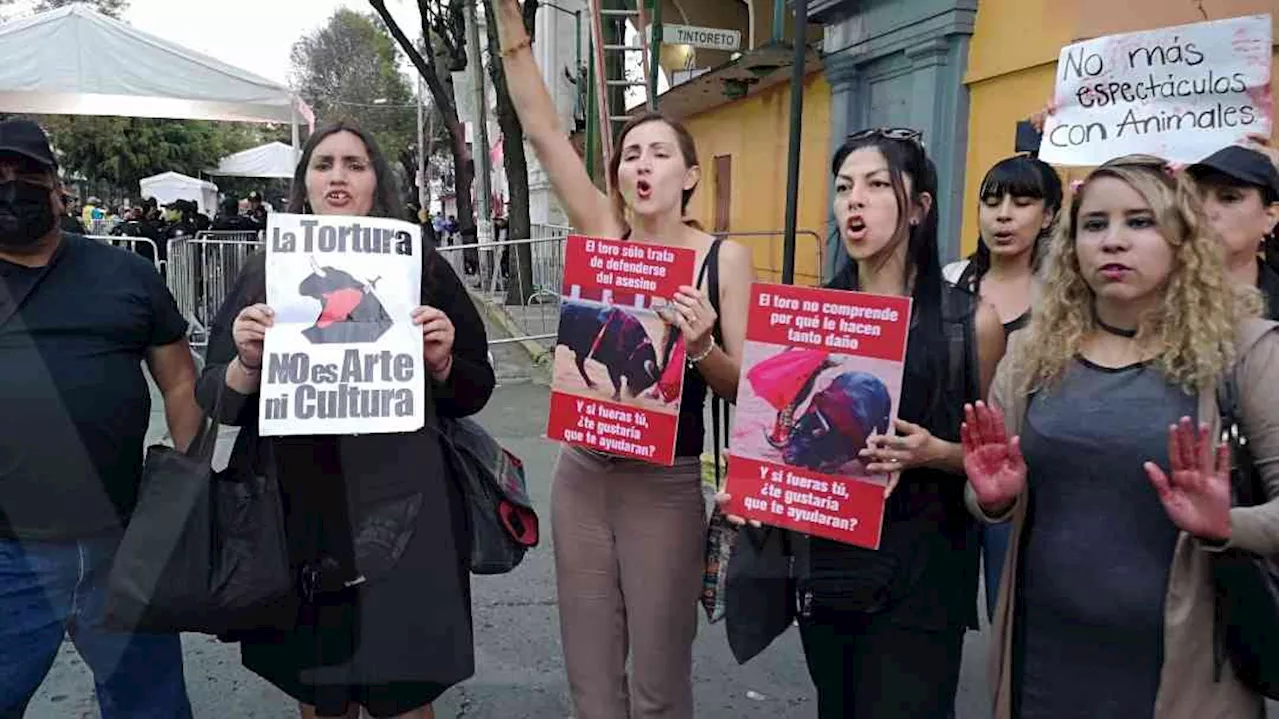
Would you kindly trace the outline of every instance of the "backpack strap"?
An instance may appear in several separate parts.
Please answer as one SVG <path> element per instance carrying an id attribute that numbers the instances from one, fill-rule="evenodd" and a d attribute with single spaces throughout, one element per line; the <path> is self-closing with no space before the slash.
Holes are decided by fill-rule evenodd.
<path id="1" fill-rule="evenodd" d="M 948 386 L 963 388 L 966 401 L 980 400 L 980 381 L 974 318 L 976 303 L 973 294 L 959 287 L 944 287 L 942 294 L 942 312 L 943 326 L 948 348 L 947 354 L 948 362 L 947 376 Z"/>

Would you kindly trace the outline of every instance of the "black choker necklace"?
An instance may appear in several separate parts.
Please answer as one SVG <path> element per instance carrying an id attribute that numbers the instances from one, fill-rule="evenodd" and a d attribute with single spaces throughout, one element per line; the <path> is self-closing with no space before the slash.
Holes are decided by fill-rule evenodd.
<path id="1" fill-rule="evenodd" d="M 1124 329 L 1108 324 L 1100 319 L 1095 307 L 1093 313 L 1094 320 L 1098 327 L 1107 333 L 1126 338 L 1135 338 L 1139 330 L 1133 329 Z"/>

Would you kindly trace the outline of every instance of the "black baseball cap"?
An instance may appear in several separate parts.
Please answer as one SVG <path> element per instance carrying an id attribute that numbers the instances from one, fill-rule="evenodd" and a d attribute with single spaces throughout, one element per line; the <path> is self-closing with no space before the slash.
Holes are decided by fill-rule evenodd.
<path id="1" fill-rule="evenodd" d="M 50 169 L 55 169 L 57 164 L 46 135 L 39 125 L 29 120 L 13 119 L 0 122 L 0 152 L 10 152 L 24 156 Z"/>
<path id="2" fill-rule="evenodd" d="M 1260 152 L 1241 146 L 1228 146 L 1214 153 L 1200 162 L 1188 167 L 1188 171 L 1198 180 L 1209 174 L 1216 173 L 1224 175 L 1238 182 L 1268 190 L 1271 197 L 1276 197 L 1280 184 L 1278 180 L 1276 167 L 1268 156 Z"/>

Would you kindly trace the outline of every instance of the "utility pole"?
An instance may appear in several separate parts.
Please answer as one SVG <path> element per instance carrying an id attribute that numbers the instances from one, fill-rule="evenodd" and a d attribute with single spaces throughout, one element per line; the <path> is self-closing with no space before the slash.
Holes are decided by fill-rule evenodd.
<path id="1" fill-rule="evenodd" d="M 492 240 L 491 227 L 491 174 L 487 122 L 487 96 L 483 63 L 483 46 L 479 39 L 477 9 L 480 0 L 468 0 L 465 14 L 469 69 L 473 72 L 476 111 L 474 140 L 472 149 L 473 159 L 477 163 L 478 197 L 477 240 L 481 243 L 488 243 Z M 482 253 L 482 276 L 493 264 L 491 253 Z"/>

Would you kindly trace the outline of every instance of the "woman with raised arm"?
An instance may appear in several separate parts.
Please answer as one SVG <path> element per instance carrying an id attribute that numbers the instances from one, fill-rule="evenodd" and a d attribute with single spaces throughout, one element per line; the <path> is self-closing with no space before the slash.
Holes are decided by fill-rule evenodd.
<path id="1" fill-rule="evenodd" d="M 231 462 L 245 462 L 277 477 L 285 500 L 285 527 L 291 560 L 299 578 L 300 613 L 287 631 L 262 631 L 240 637 L 244 665 L 301 703 L 301 717 L 359 717 L 362 706 L 369 716 L 432 719 L 432 702 L 451 686 L 471 676 L 474 667 L 465 504 L 458 485 L 451 480 L 434 426 L 436 416 L 465 417 L 481 410 L 495 386 L 483 323 L 450 265 L 431 249 L 420 245 L 422 260 L 421 304 L 406 318 L 422 328 L 424 365 L 429 375 L 421 380 L 428 426 L 412 433 L 260 437 L 258 424 L 264 336 L 276 316 L 266 302 L 265 256 L 251 257 L 212 325 L 207 364 L 196 394 L 206 411 L 220 410 L 222 423 L 240 427 Z M 391 168 L 368 133 L 348 122 L 319 128 L 304 145 L 293 182 L 288 211 L 301 214 L 399 217 L 400 204 Z"/>
<path id="2" fill-rule="evenodd" d="M 1212 554 L 1231 547 L 1275 561 L 1277 549 L 1277 335 L 1275 323 L 1260 319 L 1258 292 L 1224 273 L 1219 240 L 1210 229 L 1192 180 L 1155 157 L 1128 155 L 1095 169 L 1075 194 L 1050 245 L 1036 311 L 1028 328 L 1015 334 L 992 387 L 992 406 L 967 407 L 962 433 L 970 508 L 984 521 L 1012 520 L 1013 529 L 996 611 L 990 673 L 997 719 L 1258 717 L 1264 705 L 1234 675 L 1230 663 L 1216 664 Z M 1243 388 L 1231 418 L 1246 439 L 1265 496 L 1260 506 L 1232 507 L 1229 452 L 1218 444 L 1220 386 Z"/>
<path id="3" fill-rule="evenodd" d="M 502 59 L 510 94 L 526 134 L 575 230 L 583 234 L 689 248 L 697 254 L 698 279 L 675 295 L 674 321 L 686 341 L 688 362 L 680 405 L 675 467 L 665 468 L 565 446 L 554 473 L 552 516 L 562 641 L 575 715 L 580 719 L 631 717 L 685 719 L 692 716 L 692 645 L 696 629 L 696 603 L 701 590 L 705 525 L 700 459 L 704 444 L 704 405 L 707 389 L 732 402 L 736 398 L 752 271 L 751 253 L 739 244 L 710 236 L 687 221 L 686 211 L 701 174 L 692 137 L 679 123 L 655 113 L 636 116 L 620 130 L 608 168 L 609 196 L 598 190 L 559 124 L 555 108 L 531 52 L 518 0 L 495 0 Z M 628 654 L 631 662 L 631 680 L 627 680 Z"/>

